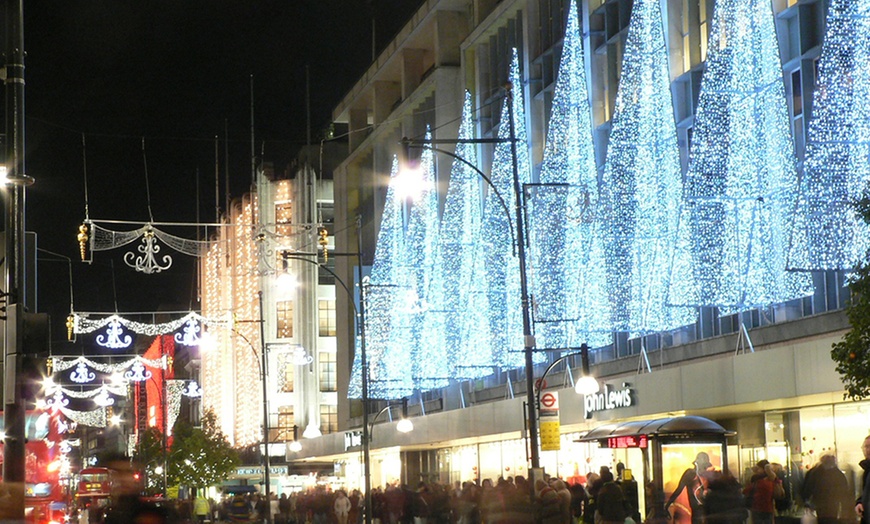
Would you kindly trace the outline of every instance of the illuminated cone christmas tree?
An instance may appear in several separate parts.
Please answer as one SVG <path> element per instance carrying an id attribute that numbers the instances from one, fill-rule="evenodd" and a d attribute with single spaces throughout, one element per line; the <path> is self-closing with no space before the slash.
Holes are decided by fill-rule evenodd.
<path id="1" fill-rule="evenodd" d="M 789 268 L 804 270 L 850 270 L 863 258 L 870 244 L 870 231 L 855 209 L 855 203 L 864 196 L 870 182 L 870 106 L 867 102 L 870 98 L 870 2 L 859 0 L 832 0 L 828 8 L 827 27 L 818 67 L 818 82 L 813 100 L 813 112 L 809 127 L 803 176 L 789 260 Z"/>
<path id="2" fill-rule="evenodd" d="M 530 213 L 533 260 L 536 333 L 537 346 L 549 348 L 578 347 L 583 341 L 594 347 L 611 343 L 610 311 L 606 288 L 602 215 L 600 215 L 597 171 L 594 154 L 591 113 L 586 80 L 584 55 L 577 17 L 576 2 L 572 0 L 569 5 L 568 17 L 559 71 L 556 83 L 540 178 L 541 185 L 537 188 Z"/>
<path id="3" fill-rule="evenodd" d="M 720 0 L 715 7 L 706 72 L 702 81 L 686 185 L 686 238 L 682 244 L 692 253 L 693 288 L 675 293 L 675 300 L 703 306 L 717 306 L 726 314 L 783 302 L 810 294 L 809 276 L 786 272 L 786 259 L 797 186 L 794 155 L 772 9 L 769 0 Z"/>
<path id="4" fill-rule="evenodd" d="M 481 245 L 481 177 L 473 168 L 459 160 L 454 160 L 441 223 L 440 249 L 443 286 L 443 305 L 447 318 L 445 322 L 445 358 L 453 367 L 452 376 L 458 379 L 482 377 L 492 373 L 493 360 L 489 344 L 488 303 L 486 299 L 486 281 L 483 269 L 483 253 L 479 249 Z M 471 95 L 466 91 L 458 139 L 462 141 L 473 138 Z M 455 154 L 472 165 L 477 165 L 476 145 L 461 142 L 456 145 Z"/>
<path id="5" fill-rule="evenodd" d="M 672 329 L 694 322 L 694 309 L 669 307 L 668 296 L 681 201 L 682 181 L 670 85 L 667 51 L 659 0 L 637 0 L 634 4 L 629 25 L 620 83 L 618 89 L 605 169 L 601 184 L 602 199 L 609 226 L 606 249 L 608 284 L 614 329 L 636 335 Z"/>

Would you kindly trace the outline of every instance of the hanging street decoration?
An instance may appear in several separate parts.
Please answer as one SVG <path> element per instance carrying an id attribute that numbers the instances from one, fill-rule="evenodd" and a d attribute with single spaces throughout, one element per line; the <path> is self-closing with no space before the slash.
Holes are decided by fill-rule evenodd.
<path id="1" fill-rule="evenodd" d="M 143 363 L 139 361 L 133 363 L 130 369 L 124 373 L 124 378 L 131 381 L 140 382 L 144 381 L 152 377 L 152 372 L 146 369 Z"/>
<path id="2" fill-rule="evenodd" d="M 91 319 L 87 313 L 74 313 L 70 316 L 72 325 L 71 334 L 88 334 L 103 328 L 108 325 L 117 324 L 134 333 L 149 336 L 157 336 L 175 332 L 183 328 L 184 332 L 180 338 L 176 335 L 176 342 L 186 345 L 197 345 L 200 341 L 199 334 L 203 325 L 227 326 L 232 324 L 232 317 L 228 314 L 218 318 L 207 318 L 194 312 L 190 312 L 183 317 L 169 322 L 155 324 L 132 321 L 115 314 L 99 319 Z"/>
<path id="3" fill-rule="evenodd" d="M 132 337 L 129 335 L 125 335 L 120 320 L 117 318 L 113 318 L 109 323 L 105 334 L 97 335 L 96 340 L 97 344 L 103 347 L 114 349 L 122 349 L 130 346 L 132 342 Z"/>
<path id="4" fill-rule="evenodd" d="M 195 380 L 190 380 L 186 385 L 182 392 L 183 395 L 190 398 L 198 398 L 202 397 L 202 389 Z"/>
<path id="5" fill-rule="evenodd" d="M 176 343 L 186 346 L 196 346 L 200 344 L 201 339 L 200 335 L 201 329 L 200 322 L 194 318 L 190 318 L 184 325 L 182 333 L 176 333 L 174 337 Z"/>
<path id="6" fill-rule="evenodd" d="M 111 364 L 105 364 L 94 361 L 82 356 L 71 359 L 60 357 L 50 357 L 51 368 L 56 372 L 62 372 L 76 367 L 76 372 L 81 376 L 90 376 L 88 380 L 77 381 L 83 383 L 96 378 L 89 372 L 89 368 L 102 373 L 110 374 L 123 372 L 138 364 L 144 368 L 144 365 L 154 368 L 161 369 L 166 369 L 168 365 L 166 359 L 162 358 L 156 359 L 147 359 L 137 356 L 122 362 Z"/>
<path id="7" fill-rule="evenodd" d="M 84 362 L 79 362 L 76 366 L 75 370 L 71 373 L 69 378 L 74 382 L 79 383 L 85 383 L 93 381 L 96 377 L 95 373 L 90 371 L 87 366 Z"/>
<path id="8" fill-rule="evenodd" d="M 93 399 L 96 404 L 101 407 L 105 407 L 113 405 L 115 401 L 109 394 L 109 390 L 105 383 L 97 390 L 98 392 Z"/>
<path id="9" fill-rule="evenodd" d="M 153 228 L 147 227 L 141 239 L 142 243 L 137 249 L 143 255 L 137 256 L 132 252 L 127 252 L 123 258 L 125 264 L 139 272 L 150 274 L 159 273 L 170 268 L 173 261 L 171 255 L 163 255 L 162 259 L 163 267 L 157 260 L 157 256 L 161 248 L 156 242 L 155 234 Z"/>

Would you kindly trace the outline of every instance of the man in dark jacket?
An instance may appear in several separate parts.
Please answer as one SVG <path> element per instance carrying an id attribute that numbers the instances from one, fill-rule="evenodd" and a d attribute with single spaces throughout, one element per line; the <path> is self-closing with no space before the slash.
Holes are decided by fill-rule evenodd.
<path id="1" fill-rule="evenodd" d="M 855 509 L 861 520 L 861 524 L 870 524 L 870 435 L 868 435 L 863 442 L 862 447 L 864 458 L 859 464 L 864 469 L 862 495 L 858 500 Z M 867 511 L 865 511 L 865 504 L 867 504 Z"/>
<path id="2" fill-rule="evenodd" d="M 842 471 L 838 468 L 836 455 L 829 451 L 821 455 L 819 463 L 813 467 L 807 472 L 802 491 L 802 496 L 816 511 L 819 524 L 837 524 L 846 521 L 851 514 L 850 503 L 853 495 L 850 491 L 846 477 Z"/>

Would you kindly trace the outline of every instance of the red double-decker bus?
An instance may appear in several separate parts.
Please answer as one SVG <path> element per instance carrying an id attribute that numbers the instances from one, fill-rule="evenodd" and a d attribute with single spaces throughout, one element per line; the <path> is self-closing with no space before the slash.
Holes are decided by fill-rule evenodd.
<path id="1" fill-rule="evenodd" d="M 76 495 L 77 497 L 104 498 L 111 496 L 114 480 L 114 471 L 110 469 L 102 467 L 90 467 L 81 470 L 79 474 L 78 489 Z"/>

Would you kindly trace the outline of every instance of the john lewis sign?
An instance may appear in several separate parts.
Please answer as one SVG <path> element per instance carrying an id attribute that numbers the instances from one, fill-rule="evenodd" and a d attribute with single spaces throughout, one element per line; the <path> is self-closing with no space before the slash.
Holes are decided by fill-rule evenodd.
<path id="1" fill-rule="evenodd" d="M 584 400 L 584 415 L 586 419 L 590 419 L 593 413 L 632 406 L 634 401 L 634 391 L 629 387 L 630 383 L 623 383 L 621 389 L 613 389 L 605 383 L 603 392 L 596 393 L 591 395 L 585 395 Z"/>

